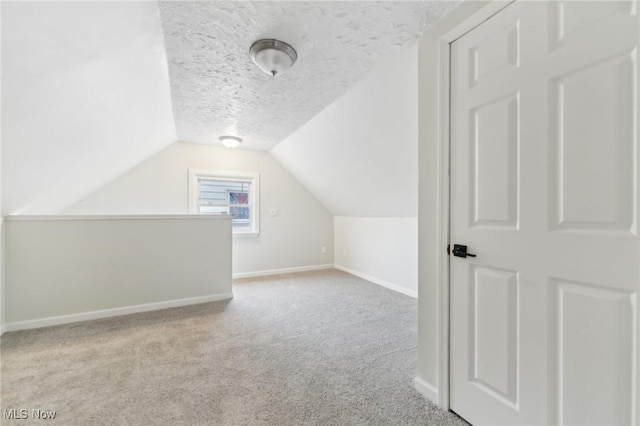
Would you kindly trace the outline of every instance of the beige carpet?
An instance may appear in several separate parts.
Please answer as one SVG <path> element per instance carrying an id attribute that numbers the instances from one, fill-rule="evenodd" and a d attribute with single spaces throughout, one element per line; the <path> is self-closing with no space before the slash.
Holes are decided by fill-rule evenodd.
<path id="1" fill-rule="evenodd" d="M 3 409 L 32 409 L 56 410 L 56 419 L 44 423 L 71 425 L 108 424 L 216 424 L 233 425 L 256 424 L 273 425 L 416 424 L 466 424 L 453 414 L 443 412 L 421 397 L 413 388 L 416 359 L 417 305 L 416 300 L 334 270 L 235 281 L 233 300 L 34 330 L 6 333 L 2 338 L 1 392 Z M 2 424 L 28 424 L 32 421 L 2 419 Z"/>

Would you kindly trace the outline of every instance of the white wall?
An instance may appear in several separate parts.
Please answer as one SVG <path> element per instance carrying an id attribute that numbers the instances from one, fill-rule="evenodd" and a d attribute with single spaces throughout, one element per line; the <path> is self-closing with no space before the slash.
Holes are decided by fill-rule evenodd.
<path id="1" fill-rule="evenodd" d="M 176 140 L 171 104 L 167 64 L 157 2 L 53 2 L 2 2 L 2 143 L 4 152 L 2 170 L 3 214 L 49 214 L 56 213 Z"/>
<path id="2" fill-rule="evenodd" d="M 176 143 L 149 159 L 68 209 L 64 214 L 188 214 L 188 168 L 228 171 L 257 172 L 260 176 L 260 233 L 258 237 L 234 237 L 233 271 L 235 275 L 294 268 L 312 267 L 333 264 L 333 217 L 321 204 L 266 152 L 237 149 L 234 150 L 198 144 Z M 278 216 L 272 218 L 268 211 L 273 208 L 278 208 Z M 322 246 L 327 247 L 326 255 L 321 252 Z"/>
<path id="3" fill-rule="evenodd" d="M 57 324 L 120 314 L 231 298 L 231 217 L 226 216 L 85 217 L 13 217 L 6 221 L 6 265 L 7 329 L 11 330 Z"/>
<path id="4" fill-rule="evenodd" d="M 335 217 L 334 223 L 335 237 L 335 263 L 337 268 L 392 289 L 414 297 L 418 296 L 417 276 L 418 239 L 417 235 L 418 227 L 417 218 L 365 218 Z"/>
<path id="5" fill-rule="evenodd" d="M 5 310 L 4 308 L 5 300 L 4 259 L 4 216 L 2 206 L 2 135 L 0 130 L 0 337 L 4 331 L 4 314 Z M 0 102 L 0 129 L 3 129 L 2 116 L 2 102 Z M 0 24 L 2 21 L 2 15 L 3 5 L 0 1 Z M 2 32 L 0 29 L 0 46 L 2 46 Z M 0 65 L 0 82 L 2 81 L 2 68 Z M 2 96 L 2 86 L 0 83 L 0 97 Z"/>
<path id="6" fill-rule="evenodd" d="M 412 295 L 417 293 L 417 270 L 418 128 L 418 99 L 417 46 L 414 44 L 392 56 L 340 98 L 274 148 L 271 153 L 336 216 L 334 228 L 336 266 L 377 283 L 386 285 Z M 342 256 L 343 249 L 348 246 L 348 256 Z"/>

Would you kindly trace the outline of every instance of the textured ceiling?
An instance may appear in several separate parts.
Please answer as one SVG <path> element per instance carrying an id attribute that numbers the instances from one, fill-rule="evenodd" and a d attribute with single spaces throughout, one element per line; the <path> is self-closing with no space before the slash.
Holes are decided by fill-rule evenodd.
<path id="1" fill-rule="evenodd" d="M 228 134 L 244 138 L 241 148 L 269 150 L 334 101 L 353 84 L 392 53 L 416 40 L 426 28 L 457 5 L 456 1 L 399 2 L 327 1 L 301 2 L 293 1 L 265 2 L 170 1 L 159 3 L 169 67 L 173 107 L 178 139 L 185 142 L 218 144 L 218 136 Z M 252 62 L 248 54 L 251 43 L 260 38 L 276 38 L 291 44 L 298 52 L 298 61 L 290 70 L 274 78 L 263 73 Z"/>

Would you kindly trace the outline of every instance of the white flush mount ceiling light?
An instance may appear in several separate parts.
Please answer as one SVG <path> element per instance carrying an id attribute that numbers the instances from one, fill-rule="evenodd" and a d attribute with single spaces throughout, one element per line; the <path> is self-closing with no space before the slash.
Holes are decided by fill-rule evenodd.
<path id="1" fill-rule="evenodd" d="M 287 43 L 273 39 L 262 39 L 253 43 L 250 48 L 250 54 L 253 60 L 263 72 L 275 76 L 287 70 L 296 62 L 297 54 L 294 48 Z"/>
<path id="2" fill-rule="evenodd" d="M 228 148 L 235 148 L 239 146 L 242 141 L 242 139 L 238 137 L 232 136 L 220 136 L 219 138 L 223 145 Z"/>

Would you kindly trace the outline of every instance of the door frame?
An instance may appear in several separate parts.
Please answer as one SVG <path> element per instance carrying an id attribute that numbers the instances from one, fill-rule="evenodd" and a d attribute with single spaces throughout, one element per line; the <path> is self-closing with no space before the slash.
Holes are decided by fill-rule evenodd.
<path id="1" fill-rule="evenodd" d="M 436 116 L 431 119 L 425 118 L 422 111 L 423 99 L 419 99 L 419 127 L 434 127 L 424 135 L 421 128 L 419 135 L 419 146 L 422 151 L 424 144 L 432 144 L 433 148 L 427 150 L 434 160 L 428 164 L 437 167 L 436 172 L 428 174 L 430 178 L 435 178 L 435 184 L 427 190 L 432 197 L 428 200 L 434 204 L 433 212 L 429 212 L 429 234 L 428 249 L 433 250 L 430 254 L 436 258 L 432 265 L 432 270 L 426 279 L 419 275 L 419 298 L 423 297 L 423 286 L 433 284 L 437 289 L 437 314 L 436 338 L 429 342 L 437 345 L 436 384 L 430 384 L 418 375 L 415 380 L 415 388 L 426 397 L 434 402 L 443 410 L 450 412 L 450 257 L 446 248 L 453 243 L 450 239 L 450 223 L 451 205 L 450 201 L 451 145 L 451 44 L 469 32 L 483 24 L 511 4 L 517 0 L 465 0 L 459 9 L 468 8 L 457 17 L 441 26 L 435 25 L 422 36 L 429 39 L 425 52 L 435 63 L 430 68 L 428 83 L 434 86 L 433 90 L 429 90 L 429 94 L 436 98 L 427 107 L 428 112 Z M 636 405 L 632 410 L 632 421 L 638 421 L 640 410 Z M 637 398 L 640 386 L 636 380 L 633 392 Z M 419 229 L 419 239 L 425 239 L 425 229 Z M 634 379 L 640 380 L 640 372 L 635 368 Z M 421 192 L 424 181 L 421 175 L 418 183 Z M 419 222 L 423 220 L 424 213 L 419 212 Z M 423 243 L 419 240 L 419 250 L 423 251 Z M 420 154 L 420 169 L 424 157 Z M 419 262 L 423 261 L 423 257 L 419 254 Z M 634 333 L 640 337 L 637 327 Z M 423 85 L 420 75 L 418 84 Z M 423 49 L 419 48 L 420 55 Z"/>
<path id="2" fill-rule="evenodd" d="M 437 278 L 438 296 L 438 336 L 437 403 L 444 410 L 450 410 L 450 287 L 449 262 L 450 258 L 446 251 L 450 241 L 450 150 L 451 146 L 450 133 L 450 112 L 451 94 L 450 90 L 451 72 L 451 43 L 482 24 L 516 0 L 490 0 L 471 15 L 457 23 L 445 32 L 437 36 L 436 45 L 438 62 L 437 79 L 438 111 L 437 126 L 437 156 L 438 172 L 437 195 L 437 220 L 436 251 L 437 261 L 435 274 Z"/>

